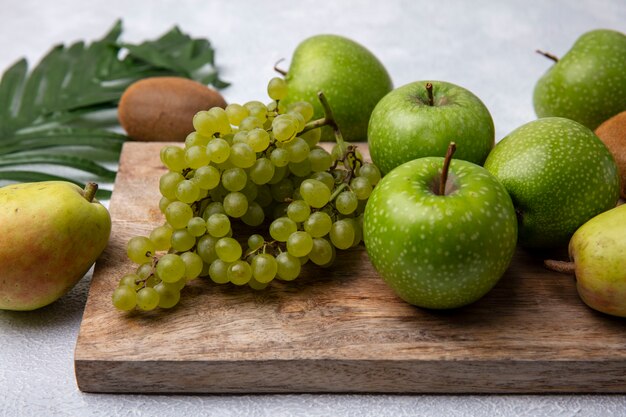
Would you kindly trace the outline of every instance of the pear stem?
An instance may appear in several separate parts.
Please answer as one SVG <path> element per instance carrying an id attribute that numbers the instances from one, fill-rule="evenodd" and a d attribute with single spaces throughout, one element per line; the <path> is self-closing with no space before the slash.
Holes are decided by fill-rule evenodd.
<path id="1" fill-rule="evenodd" d="M 288 72 L 278 67 L 278 64 L 286 59 L 284 58 L 280 58 L 275 64 L 273 68 L 275 72 L 276 72 L 282 75 L 282 76 L 286 76 Z"/>
<path id="2" fill-rule="evenodd" d="M 545 267 L 551 270 L 562 273 L 569 274 L 575 274 L 575 262 L 551 260 L 544 260 Z"/>
<path id="3" fill-rule="evenodd" d="M 448 177 L 450 163 L 453 155 L 456 149 L 456 145 L 455 142 L 450 142 L 446 154 L 443 165 L 442 172 L 439 185 L 439 191 L 438 195 L 445 196 L 445 190 Z"/>
<path id="4" fill-rule="evenodd" d="M 559 61 L 559 58 L 556 56 L 548 52 L 542 51 L 537 49 L 535 52 L 542 55 L 547 58 L 551 59 L 552 61 L 557 62 Z"/>
<path id="5" fill-rule="evenodd" d="M 428 82 L 427 82 L 425 86 L 428 96 L 428 105 L 430 106 L 434 106 L 433 86 L 432 83 Z"/>
<path id="6" fill-rule="evenodd" d="M 84 190 L 84 197 L 88 202 L 92 202 L 98 189 L 98 184 L 94 182 L 88 182 L 85 187 Z"/>

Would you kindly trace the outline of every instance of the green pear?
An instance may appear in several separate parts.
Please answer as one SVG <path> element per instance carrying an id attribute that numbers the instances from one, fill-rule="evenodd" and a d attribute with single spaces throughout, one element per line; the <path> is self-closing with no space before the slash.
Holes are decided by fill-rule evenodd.
<path id="1" fill-rule="evenodd" d="M 543 53 L 557 62 L 539 79 L 535 87 L 533 99 L 536 113 L 539 117 L 558 116 L 575 120 L 593 130 L 604 121 L 626 109 L 626 35 L 617 31 L 601 29 L 588 32 L 582 35 L 565 55 L 559 59 L 550 54 Z"/>
<path id="2" fill-rule="evenodd" d="M 546 260 L 546 267 L 563 272 L 575 273 L 577 290 L 582 300 L 590 307 L 604 313 L 621 317 L 626 317 L 626 254 L 626 205 L 620 205 L 593 218 L 580 227 L 574 234 L 569 244 L 569 253 L 571 262 L 565 262 Z"/>
<path id="3" fill-rule="evenodd" d="M 619 197 L 620 183 L 618 168 L 609 150 L 593 132 L 581 124 L 565 118 L 552 117 L 535 120 L 516 129 L 496 144 L 485 162 L 484 167 L 501 181 L 511 196 L 516 209 L 519 225 L 519 243 L 528 248 L 548 248 L 565 247 L 574 232 L 585 222 L 600 213 L 615 207 Z"/>
<path id="4" fill-rule="evenodd" d="M 382 63 L 365 47 L 345 37 L 334 35 L 318 35 L 309 38 L 300 43 L 295 50 L 285 79 L 288 85 L 288 96 L 281 102 L 285 105 L 299 101 L 307 101 L 315 106 L 314 118 L 320 118 L 325 115 L 317 95 L 320 90 L 325 94 L 344 139 L 352 141 L 366 141 L 368 124 L 371 113 L 378 101 L 392 89 L 392 82 L 388 73 Z M 322 131 L 322 140 L 334 140 L 332 130 L 326 126 Z"/>
<path id="5" fill-rule="evenodd" d="M 0 188 L 0 228 L 2 235 L 0 246 L 0 309 L 13 310 L 33 310 L 50 304 L 70 290 L 86 273 L 107 245 L 111 229 L 111 220 L 107 209 L 93 198 L 98 185 L 91 183 L 84 190 L 72 183 L 60 181 L 15 184 Z"/>

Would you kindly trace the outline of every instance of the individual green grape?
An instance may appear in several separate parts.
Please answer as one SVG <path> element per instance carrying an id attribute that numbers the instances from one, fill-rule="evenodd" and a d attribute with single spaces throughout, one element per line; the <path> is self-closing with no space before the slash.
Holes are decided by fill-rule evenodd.
<path id="1" fill-rule="evenodd" d="M 176 172 L 180 172 L 186 167 L 185 156 L 185 150 L 178 146 L 166 146 L 161 149 L 160 154 L 160 158 L 164 165 L 171 171 Z"/>
<path id="2" fill-rule="evenodd" d="M 250 168 L 249 173 L 250 180 L 254 183 L 260 185 L 265 184 L 271 180 L 274 174 L 275 170 L 274 164 L 268 159 L 263 157 L 256 160 L 253 166 Z"/>
<path id="3" fill-rule="evenodd" d="M 155 252 L 155 245 L 149 238 L 141 236 L 137 236 L 130 239 L 127 244 L 127 255 L 130 260 L 138 264 L 142 264 L 148 261 L 150 261 Z"/>
<path id="4" fill-rule="evenodd" d="M 210 216 L 206 221 L 206 229 L 211 236 L 218 237 L 225 237 L 231 228 L 231 224 L 229 218 L 226 214 L 219 213 L 215 213 Z"/>
<path id="5" fill-rule="evenodd" d="M 194 116 L 192 120 L 193 126 L 196 131 L 201 134 L 205 136 L 212 136 L 217 130 L 217 122 L 214 116 L 207 111 L 198 111 Z"/>
<path id="6" fill-rule="evenodd" d="M 312 238 L 310 234 L 304 231 L 297 231 L 292 233 L 287 240 L 287 244 L 286 244 L 288 253 L 296 257 L 303 257 L 308 255 L 312 248 L 313 244 Z"/>
<path id="7" fill-rule="evenodd" d="M 267 283 L 273 280 L 277 274 L 278 266 L 276 260 L 272 255 L 268 254 L 258 254 L 253 257 L 251 263 L 252 277 L 253 275 L 254 279 L 260 283 Z"/>
<path id="8" fill-rule="evenodd" d="M 282 252 L 276 257 L 277 267 L 277 277 L 283 280 L 287 281 L 291 281 L 298 277 L 300 273 L 301 269 L 301 264 L 299 259 L 293 256 L 286 252 Z"/>
<path id="9" fill-rule="evenodd" d="M 242 190 L 246 184 L 247 180 L 248 180 L 246 172 L 241 168 L 235 167 L 225 170 L 222 174 L 222 184 L 226 190 L 233 192 Z"/>
<path id="10" fill-rule="evenodd" d="M 190 204 L 198 200 L 200 194 L 200 190 L 198 186 L 194 181 L 188 180 L 183 180 L 177 185 L 176 192 L 176 198 L 184 203 Z"/>
<path id="11" fill-rule="evenodd" d="M 234 166 L 242 168 L 250 168 L 255 163 L 256 159 L 256 154 L 248 144 L 244 143 L 236 143 L 232 145 L 229 160 Z"/>
<path id="12" fill-rule="evenodd" d="M 332 244 L 339 249 L 346 249 L 350 248 L 353 244 L 355 236 L 355 232 L 354 225 L 346 219 L 342 219 L 334 223 L 333 224 L 329 233 Z"/>
<path id="13" fill-rule="evenodd" d="M 252 100 L 245 103 L 244 102 L 244 107 L 248 109 L 251 115 L 263 120 L 266 118 L 266 108 L 265 104 L 260 101 L 256 100 Z"/>
<path id="14" fill-rule="evenodd" d="M 271 162 L 277 167 L 285 167 L 290 161 L 290 155 L 288 150 L 283 148 L 277 148 L 271 151 L 270 158 Z"/>
<path id="15" fill-rule="evenodd" d="M 283 78 L 275 77 L 269 81 L 268 85 L 267 90 L 269 97 L 273 100 L 281 100 L 285 98 L 287 94 L 287 84 Z"/>
<path id="16" fill-rule="evenodd" d="M 250 131 L 256 128 L 263 128 L 263 120 L 253 115 L 251 115 L 242 120 L 239 126 L 241 130 L 245 130 Z"/>
<path id="17" fill-rule="evenodd" d="M 242 253 L 242 249 L 238 241 L 232 238 L 228 237 L 224 237 L 219 239 L 215 245 L 215 252 L 219 258 L 226 262 L 233 262 L 241 258 Z"/>
<path id="18" fill-rule="evenodd" d="M 141 281 L 141 278 L 135 273 L 131 273 L 124 275 L 120 280 L 117 286 L 127 286 L 136 289 L 138 289 L 139 285 L 139 281 Z"/>
<path id="19" fill-rule="evenodd" d="M 312 244 L 312 248 L 308 255 L 310 260 L 315 264 L 319 266 L 323 266 L 327 265 L 332 261 L 334 252 L 333 247 L 329 241 L 325 239 L 321 238 L 314 238 Z"/>
<path id="20" fill-rule="evenodd" d="M 325 150 L 321 148 L 312 148 L 308 156 L 311 165 L 311 170 L 315 172 L 319 172 L 326 171 L 331 167 L 332 163 L 332 159 L 329 153 Z"/>
<path id="21" fill-rule="evenodd" d="M 314 172 L 311 176 L 310 178 L 313 179 L 320 181 L 326 185 L 331 192 L 332 192 L 335 186 L 335 179 L 331 173 L 327 172 Z"/>
<path id="22" fill-rule="evenodd" d="M 320 208 L 327 204 L 329 200 L 331 194 L 329 188 L 325 184 L 318 180 L 311 179 L 307 179 L 301 183 L 300 188 L 300 193 L 303 199 L 312 207 L 316 208 Z"/>
<path id="23" fill-rule="evenodd" d="M 145 311 L 149 311 L 154 309 L 158 306 L 159 300 L 159 294 L 154 288 L 150 287 L 145 287 L 136 292 L 137 304 L 138 308 Z"/>
<path id="24" fill-rule="evenodd" d="M 293 192 L 293 183 L 288 177 L 276 184 L 272 184 L 270 187 L 271 194 L 275 201 L 279 202 L 283 202 L 287 199 L 290 198 Z"/>
<path id="25" fill-rule="evenodd" d="M 202 258 L 196 253 L 192 252 L 183 252 L 180 256 L 185 266 L 185 271 L 184 278 L 188 281 L 194 279 L 199 276 L 202 271 L 204 263 Z"/>
<path id="26" fill-rule="evenodd" d="M 171 283 L 175 282 L 179 280 L 184 276 L 185 272 L 185 264 L 179 255 L 173 254 L 166 254 L 161 257 L 158 261 L 156 267 L 156 271 L 161 280 L 165 282 Z"/>
<path id="27" fill-rule="evenodd" d="M 167 309 L 173 307 L 179 303 L 180 297 L 180 290 L 173 285 L 165 282 L 162 282 L 154 286 L 154 290 L 158 293 L 158 307 Z"/>
<path id="28" fill-rule="evenodd" d="M 254 152 L 261 152 L 265 151 L 268 147 L 270 143 L 270 137 L 269 133 L 265 130 L 261 128 L 255 128 L 248 133 L 247 142 Z"/>
<path id="29" fill-rule="evenodd" d="M 304 128 L 306 126 L 306 122 L 302 114 L 296 111 L 291 111 L 286 113 L 286 116 L 289 116 L 295 124 L 296 126 L 296 130 L 297 132 L 301 132 Z"/>
<path id="30" fill-rule="evenodd" d="M 239 125 L 244 118 L 248 117 L 249 113 L 249 110 L 243 106 L 235 103 L 227 105 L 225 110 L 228 117 L 230 123 L 235 126 L 239 126 Z"/>
<path id="31" fill-rule="evenodd" d="M 225 110 L 218 106 L 214 106 L 207 111 L 212 116 L 213 116 L 217 133 L 219 133 L 223 136 L 229 134 L 232 130 L 230 122 L 227 114 Z"/>
<path id="32" fill-rule="evenodd" d="M 145 280 L 154 273 L 154 269 L 153 264 L 151 259 L 150 261 L 146 262 L 145 262 L 139 266 L 136 270 L 136 274 L 138 275 L 141 280 Z"/>
<path id="33" fill-rule="evenodd" d="M 205 209 L 204 208 L 203 215 L 202 214 L 203 219 L 208 220 L 209 217 L 214 214 L 219 213 L 225 214 L 226 212 L 225 211 L 222 203 L 218 201 L 214 201 L 214 202 L 209 203 Z"/>
<path id="34" fill-rule="evenodd" d="M 186 179 L 180 173 L 176 172 L 168 172 L 160 177 L 159 182 L 159 190 L 161 194 L 170 200 L 177 200 L 176 194 L 177 188 L 179 183 Z"/>
<path id="35" fill-rule="evenodd" d="M 201 217 L 194 217 L 190 219 L 186 227 L 188 232 L 195 237 L 199 237 L 205 234 L 206 230 L 206 221 Z"/>
<path id="36" fill-rule="evenodd" d="M 231 192 L 224 197 L 223 206 L 226 214 L 231 217 L 238 218 L 242 216 L 247 212 L 248 206 L 248 201 L 245 195 L 240 192 Z"/>
<path id="37" fill-rule="evenodd" d="M 196 145 L 189 148 L 185 150 L 185 161 L 188 167 L 195 169 L 208 164 L 210 162 L 210 158 L 206 150 L 206 146 Z"/>
<path id="38" fill-rule="evenodd" d="M 245 284 L 249 282 L 252 276 L 252 271 L 250 265 L 246 261 L 242 260 L 238 260 L 229 265 L 227 271 L 227 275 L 230 282 L 236 285 L 240 286 Z"/>
<path id="39" fill-rule="evenodd" d="M 256 200 L 258 193 L 258 186 L 254 183 L 250 181 L 249 180 L 241 191 L 242 195 L 243 193 L 249 202 Z"/>
<path id="40" fill-rule="evenodd" d="M 304 133 L 300 133 L 299 135 L 302 139 L 306 141 L 309 146 L 310 149 L 312 149 L 320 142 L 321 138 L 321 128 L 315 128 Z"/>
<path id="41" fill-rule="evenodd" d="M 289 153 L 289 158 L 290 162 L 300 162 L 308 158 L 310 151 L 308 144 L 303 139 L 296 137 L 288 143 L 284 147 Z"/>
<path id="42" fill-rule="evenodd" d="M 298 177 L 307 177 L 311 172 L 311 163 L 309 159 L 306 159 L 300 162 L 290 162 L 288 166 L 290 171 L 291 172 Z"/>
<path id="43" fill-rule="evenodd" d="M 254 251 L 262 247 L 265 242 L 265 241 L 262 235 L 258 234 L 254 234 L 250 235 L 247 242 L 248 244 L 248 248 L 250 251 Z"/>
<path id="44" fill-rule="evenodd" d="M 248 135 L 250 133 L 247 131 L 237 131 L 232 138 L 232 143 L 247 143 L 248 139 Z"/>
<path id="45" fill-rule="evenodd" d="M 344 215 L 349 215 L 353 213 L 356 209 L 358 204 L 358 200 L 355 192 L 351 191 L 341 191 L 335 199 L 335 206 L 338 212 Z"/>
<path id="46" fill-rule="evenodd" d="M 160 211 L 164 214 L 167 207 L 173 200 L 171 200 L 164 196 L 162 196 L 159 201 L 159 207 Z"/>
<path id="47" fill-rule="evenodd" d="M 197 253 L 202 259 L 205 263 L 210 264 L 215 261 L 218 257 L 215 248 L 218 238 L 209 235 L 205 235 L 198 240 L 196 248 Z"/>
<path id="48" fill-rule="evenodd" d="M 247 210 L 245 214 L 240 218 L 246 225 L 254 227 L 259 226 L 264 222 L 265 216 L 263 209 L 256 201 L 252 201 L 249 205 Z"/>
<path id="49" fill-rule="evenodd" d="M 129 311 L 135 308 L 137 304 L 137 295 L 135 287 L 131 287 L 124 285 L 125 286 L 120 286 L 115 289 L 112 295 L 112 302 L 115 308 L 122 311 Z"/>
<path id="50" fill-rule="evenodd" d="M 286 242 L 290 235 L 297 231 L 297 226 L 294 221 L 287 217 L 279 217 L 270 224 L 269 231 L 271 237 L 277 241 L 282 242 Z"/>
<path id="51" fill-rule="evenodd" d="M 371 163 L 363 163 L 363 165 L 359 168 L 358 172 L 358 176 L 361 177 L 367 178 L 370 183 L 370 185 L 374 186 L 379 182 L 381 178 L 381 174 L 377 166 Z"/>
<path id="52" fill-rule="evenodd" d="M 311 213 L 311 209 L 309 205 L 303 200 L 294 200 L 288 205 L 287 210 L 287 216 L 292 220 L 297 223 L 303 222 L 309 217 Z"/>
<path id="53" fill-rule="evenodd" d="M 253 276 L 248 283 L 248 285 L 254 290 L 262 290 L 268 287 L 268 283 L 262 283 L 258 282 Z"/>
<path id="54" fill-rule="evenodd" d="M 291 112 L 296 111 L 302 115 L 305 121 L 309 121 L 314 115 L 314 107 L 308 102 L 304 101 L 295 102 L 290 104 L 287 109 L 287 112 Z"/>
<path id="55" fill-rule="evenodd" d="M 211 161 L 219 164 L 224 162 L 228 160 L 231 152 L 231 148 L 227 141 L 223 139 L 219 138 L 214 138 L 207 144 L 206 149 Z"/>
<path id="56" fill-rule="evenodd" d="M 165 211 L 165 216 L 168 223 L 175 229 L 181 229 L 187 226 L 188 222 L 190 221 L 193 216 L 193 211 L 189 205 L 185 203 L 178 201 L 174 201 L 168 205 Z"/>
<path id="57" fill-rule="evenodd" d="M 230 263 L 224 261 L 219 258 L 210 264 L 209 271 L 209 276 L 214 283 L 220 284 L 224 284 L 229 282 L 228 274 L 227 273 Z"/>
<path id="58" fill-rule="evenodd" d="M 172 226 L 167 223 L 153 229 L 150 234 L 149 238 L 153 243 L 156 251 L 168 250 L 170 247 L 170 241 L 173 230 Z"/>
<path id="59" fill-rule="evenodd" d="M 369 180 L 366 177 L 360 176 L 359 177 L 353 178 L 350 183 L 350 187 L 354 192 L 354 193 L 359 200 L 364 200 L 368 199 L 371 193 L 373 188 Z"/>
<path id="60" fill-rule="evenodd" d="M 284 114 L 276 117 L 272 122 L 272 131 L 274 136 L 277 141 L 285 143 L 290 141 L 296 136 L 298 127 L 297 123 L 291 118 Z"/>
<path id="61" fill-rule="evenodd" d="M 182 252 L 186 251 L 192 248 L 196 243 L 196 238 L 186 229 L 179 229 L 173 231 L 171 239 L 171 246 L 175 251 Z"/>
<path id="62" fill-rule="evenodd" d="M 282 166 L 284 167 L 276 167 L 275 170 L 274 174 L 272 178 L 272 179 L 267 183 L 271 185 L 276 184 L 284 179 L 287 175 L 289 171 L 287 166 Z"/>
<path id="63" fill-rule="evenodd" d="M 192 133 L 188 134 L 185 140 L 185 149 L 188 149 L 194 146 L 200 146 L 205 147 L 208 143 L 211 138 L 211 137 L 206 136 L 202 135 L 197 132 L 190 132 Z"/>
<path id="64" fill-rule="evenodd" d="M 220 173 L 218 169 L 213 166 L 209 165 L 205 165 L 195 170 L 193 179 L 196 184 L 200 189 L 209 190 L 213 189 L 219 184 L 220 180 Z"/>
<path id="65" fill-rule="evenodd" d="M 311 214 L 309 218 L 304 221 L 303 226 L 304 230 L 308 233 L 315 238 L 320 238 L 328 234 L 330 231 L 333 223 L 331 217 L 327 213 L 320 211 Z"/>
<path id="66" fill-rule="evenodd" d="M 266 185 L 261 185 L 257 187 L 257 196 L 256 201 L 260 206 L 264 208 L 269 206 L 269 205 L 273 203 L 273 196 L 272 198 L 270 187 Z"/>

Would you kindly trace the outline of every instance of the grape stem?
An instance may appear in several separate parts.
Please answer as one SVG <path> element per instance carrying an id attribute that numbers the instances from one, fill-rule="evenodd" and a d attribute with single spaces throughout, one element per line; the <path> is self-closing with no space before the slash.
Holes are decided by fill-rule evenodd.
<path id="1" fill-rule="evenodd" d="M 343 149 L 345 146 L 344 140 L 331 108 L 323 92 L 319 90 L 318 97 L 323 108 L 324 112 L 324 117 L 307 123 L 301 133 L 304 133 L 310 130 L 321 127 L 326 126 L 332 127 L 337 142 Z"/>
<path id="2" fill-rule="evenodd" d="M 348 187 L 348 184 L 344 182 L 338 186 L 337 187 L 334 191 L 329 198 L 329 202 L 334 200 L 344 189 Z"/>

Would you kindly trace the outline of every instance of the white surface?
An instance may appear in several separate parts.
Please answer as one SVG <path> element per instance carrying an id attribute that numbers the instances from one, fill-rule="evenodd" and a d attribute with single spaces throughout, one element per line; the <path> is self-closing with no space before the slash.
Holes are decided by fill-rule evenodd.
<path id="1" fill-rule="evenodd" d="M 0 1 L 0 71 L 25 55 L 33 65 L 53 44 L 100 38 L 120 16 L 124 21 L 124 40 L 134 42 L 157 37 L 175 24 L 194 36 L 208 37 L 217 50 L 216 58 L 223 78 L 233 85 L 222 92 L 230 103 L 265 98 L 266 81 L 274 75 L 272 65 L 281 57 L 289 58 L 299 41 L 315 33 L 341 33 L 369 47 L 387 67 L 396 86 L 422 79 L 439 79 L 454 82 L 471 90 L 483 100 L 494 116 L 497 140 L 516 127 L 535 118 L 531 102 L 533 85 L 551 63 L 533 52 L 538 47 L 562 56 L 581 33 L 601 26 L 626 32 L 626 2 L 622 0 L 552 1 L 406 1 L 392 0 L 363 2 L 277 1 L 88 1 Z M 89 275 L 65 297 L 44 309 L 30 313 L 0 312 L 0 416 L 28 415 L 109 416 L 143 415 L 268 416 L 296 415 L 319 416 L 500 415 L 523 416 L 626 416 L 626 396 L 591 396 L 569 395 L 533 396 L 432 396 L 332 395 L 196 396 L 97 395 L 81 393 L 76 387 L 73 365 L 73 352 L 89 284 Z"/>

